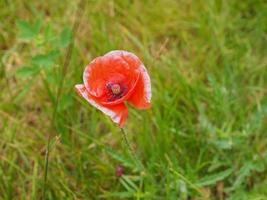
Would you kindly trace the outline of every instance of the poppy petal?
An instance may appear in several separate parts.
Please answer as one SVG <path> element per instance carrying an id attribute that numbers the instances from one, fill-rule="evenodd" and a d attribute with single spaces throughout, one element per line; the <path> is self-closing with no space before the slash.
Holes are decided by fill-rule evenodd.
<path id="1" fill-rule="evenodd" d="M 140 66 L 140 76 L 138 81 L 136 85 L 133 93 L 128 100 L 129 103 L 134 107 L 138 109 L 146 109 L 150 107 L 150 103 L 152 95 L 151 90 L 151 85 L 150 78 L 144 65 L 142 63 Z"/>
<path id="2" fill-rule="evenodd" d="M 127 107 L 123 103 L 116 105 L 103 105 L 98 102 L 97 102 L 96 98 L 91 95 L 87 90 L 84 84 L 77 84 L 79 85 L 75 85 L 75 87 L 80 96 L 84 97 L 91 105 L 95 107 L 101 111 L 105 114 L 109 116 L 112 120 L 114 122 L 118 124 L 120 128 L 122 128 L 126 120 L 128 115 L 128 111 Z"/>

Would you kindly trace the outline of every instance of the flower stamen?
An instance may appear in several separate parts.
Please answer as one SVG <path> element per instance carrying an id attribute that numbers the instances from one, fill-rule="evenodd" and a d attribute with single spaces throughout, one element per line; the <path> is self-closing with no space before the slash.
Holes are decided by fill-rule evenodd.
<path id="1" fill-rule="evenodd" d="M 111 85 L 111 90 L 114 95 L 119 95 L 121 93 L 121 89 L 119 84 L 115 84 Z"/>

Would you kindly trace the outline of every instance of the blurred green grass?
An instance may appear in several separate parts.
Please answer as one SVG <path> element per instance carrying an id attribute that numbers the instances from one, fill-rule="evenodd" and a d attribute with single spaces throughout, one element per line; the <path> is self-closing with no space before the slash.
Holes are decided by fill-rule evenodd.
<path id="1" fill-rule="evenodd" d="M 109 1 L 102 0 L 82 1 L 80 7 L 78 1 L 38 1 L 2 0 L 0 4 L 0 85 L 2 90 L 0 96 L 0 199 L 41 199 L 44 171 L 44 155 L 48 134 L 52 136 L 48 182 L 47 199 L 223 199 L 252 199 L 263 200 L 267 198 L 267 141 L 266 137 L 267 89 L 267 23 L 267 3 L 261 0 L 245 1 L 202 0 L 198 1 L 179 0 Z M 115 49 L 123 49 L 133 52 L 141 58 L 151 75 L 153 95 L 152 100 L 153 108 L 148 111 L 137 111 L 132 108 L 125 128 L 135 150 L 145 167 L 145 171 L 138 169 L 130 157 L 122 140 L 120 131 L 108 118 L 77 96 L 74 90 L 74 85 L 82 82 L 83 67 L 95 57 Z M 118 164 L 124 168 L 124 177 L 115 177 L 115 169 Z"/>

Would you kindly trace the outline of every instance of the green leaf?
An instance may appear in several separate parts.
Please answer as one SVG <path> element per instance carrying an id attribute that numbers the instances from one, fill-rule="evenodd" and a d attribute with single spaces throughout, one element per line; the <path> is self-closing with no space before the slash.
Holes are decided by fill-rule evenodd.
<path id="1" fill-rule="evenodd" d="M 44 38 L 47 43 L 50 43 L 53 47 L 57 47 L 57 49 L 59 45 L 57 44 L 59 43 L 58 40 L 58 36 L 55 36 L 57 35 L 53 32 L 51 24 L 48 24 L 44 29 Z"/>
<path id="2" fill-rule="evenodd" d="M 39 68 L 35 67 L 23 67 L 21 68 L 16 71 L 16 73 L 17 77 L 22 78 L 26 78 L 31 77 L 35 75 L 39 72 Z"/>
<path id="3" fill-rule="evenodd" d="M 47 54 L 43 54 L 37 55 L 32 58 L 32 62 L 33 64 L 38 66 L 40 67 L 44 67 L 49 68 L 53 66 L 56 58 L 59 56 L 59 51 L 55 50 L 52 51 Z"/>
<path id="4" fill-rule="evenodd" d="M 50 41 L 52 37 L 53 39 L 54 35 L 54 34 L 52 30 L 51 24 L 48 24 L 44 29 L 44 34 L 45 40 L 49 41 L 49 39 Z"/>
<path id="5" fill-rule="evenodd" d="M 130 192 L 134 192 L 135 191 L 125 180 L 121 179 L 120 178 L 120 182 L 126 190 Z"/>
<path id="6" fill-rule="evenodd" d="M 226 150 L 227 149 L 231 149 L 233 145 L 232 141 L 228 139 L 220 139 L 216 140 L 213 142 L 215 146 L 219 148 L 220 149 Z"/>
<path id="7" fill-rule="evenodd" d="M 122 165 L 130 168 L 134 168 L 134 164 L 129 160 L 121 155 L 120 155 L 111 149 L 106 149 L 107 153 L 114 159 L 119 162 L 123 164 Z"/>
<path id="8" fill-rule="evenodd" d="M 41 20 L 37 20 L 33 25 L 32 27 L 33 31 L 35 34 L 36 35 L 40 32 L 41 28 L 42 22 Z"/>
<path id="9" fill-rule="evenodd" d="M 71 32 L 69 28 L 66 28 L 61 32 L 60 37 L 60 41 L 59 43 L 60 47 L 64 48 L 64 47 L 68 46 L 71 41 L 72 36 Z"/>
<path id="10" fill-rule="evenodd" d="M 207 176 L 199 180 L 200 181 L 196 184 L 200 187 L 211 185 L 213 185 L 229 176 L 233 171 L 233 169 L 227 169 L 227 170 L 220 172 L 219 173 Z"/>
<path id="11" fill-rule="evenodd" d="M 18 28 L 19 32 L 18 38 L 19 37 L 21 39 L 30 40 L 34 38 L 39 33 L 41 26 L 41 21 L 39 20 L 38 19 L 35 23 L 31 24 L 25 21 L 21 20 L 17 20 L 16 23 L 16 27 Z"/>
<path id="12" fill-rule="evenodd" d="M 233 185 L 234 188 L 236 188 L 240 186 L 246 179 L 247 176 L 248 178 L 251 174 L 254 168 L 254 167 L 253 163 L 249 161 L 250 162 L 246 162 L 240 169 L 237 177 Z"/>
<path id="13" fill-rule="evenodd" d="M 127 184 L 127 185 L 131 187 L 132 190 L 138 191 L 138 188 L 134 182 L 127 176 L 123 176 L 122 179 L 119 180 L 124 180 Z"/>

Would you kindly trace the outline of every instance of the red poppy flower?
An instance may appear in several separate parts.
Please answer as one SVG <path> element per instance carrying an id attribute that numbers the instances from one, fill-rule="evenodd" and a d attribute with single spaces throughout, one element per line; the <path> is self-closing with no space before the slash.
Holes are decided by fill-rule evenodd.
<path id="1" fill-rule="evenodd" d="M 128 115 L 128 110 L 125 104 L 126 101 L 135 108 L 140 109 L 146 109 L 150 107 L 151 93 L 151 87 L 150 78 L 145 67 L 138 57 L 128 51 L 116 50 L 108 53 L 103 56 L 95 58 L 85 69 L 83 75 L 83 84 L 79 84 L 75 86 L 78 93 L 88 101 L 92 105 L 107 115 L 122 128 Z"/>

